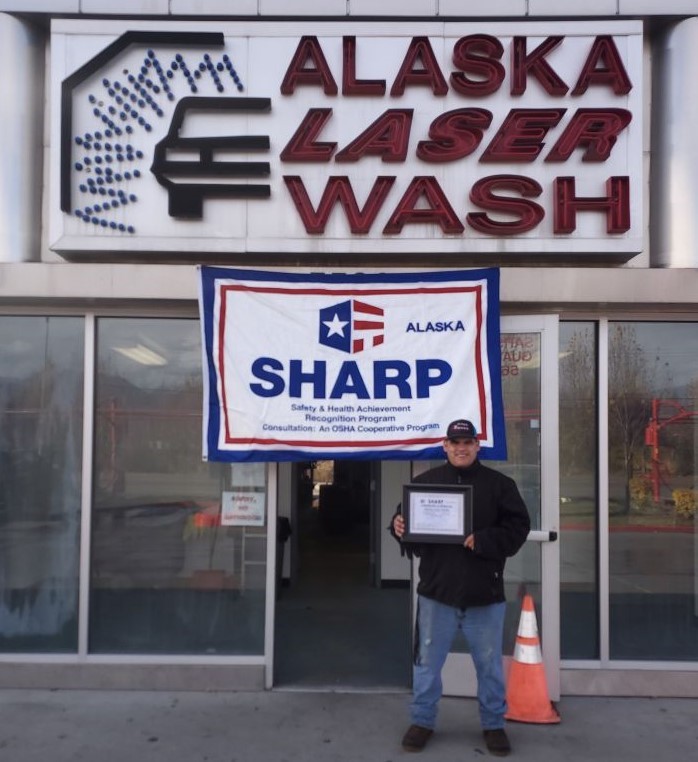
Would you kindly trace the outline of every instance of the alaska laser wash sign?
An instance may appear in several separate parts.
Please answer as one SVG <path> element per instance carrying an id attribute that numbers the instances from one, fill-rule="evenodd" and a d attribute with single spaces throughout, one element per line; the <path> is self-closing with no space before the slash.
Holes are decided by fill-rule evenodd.
<path id="1" fill-rule="evenodd" d="M 499 273 L 497 269 L 369 274 L 309 274 L 201 267 L 200 304 L 205 373 L 203 458 L 224 461 L 273 461 L 352 458 L 369 459 L 443 458 L 441 443 L 447 422 L 460 417 L 470 418 L 478 429 L 483 457 L 506 459 L 506 449 L 501 393 L 499 313 Z"/>
<path id="2" fill-rule="evenodd" d="M 497 257 L 496 263 L 538 260 L 549 262 L 625 261 L 642 249 L 642 22 L 410 23 L 351 23 L 182 22 L 106 21 L 56 20 L 52 27 L 51 54 L 52 99 L 51 247 L 68 259 L 226 262 L 226 255 L 305 255 L 370 255 L 372 262 L 395 264 L 395 255 L 425 258 L 432 254 Z"/>

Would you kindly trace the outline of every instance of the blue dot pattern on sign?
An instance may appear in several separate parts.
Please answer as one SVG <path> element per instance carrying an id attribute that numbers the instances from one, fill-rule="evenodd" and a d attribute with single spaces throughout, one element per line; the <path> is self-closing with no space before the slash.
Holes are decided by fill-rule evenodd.
<path id="1" fill-rule="evenodd" d="M 244 86 L 229 56 L 225 53 L 218 62 L 210 54 L 204 54 L 203 59 L 189 66 L 182 53 L 177 53 L 165 69 L 155 50 L 149 49 L 137 73 L 123 69 L 124 82 L 102 78 L 100 83 L 103 89 L 102 95 L 88 94 L 88 100 L 95 123 L 95 130 L 74 137 L 74 142 L 84 153 L 73 164 L 75 172 L 91 175 L 78 185 L 79 193 L 86 196 L 108 196 L 111 200 L 104 203 L 91 203 L 74 211 L 75 216 L 90 225 L 122 233 L 135 234 L 134 226 L 107 219 L 104 215 L 138 201 L 137 195 L 118 188 L 105 188 L 142 178 L 141 170 L 132 166 L 145 158 L 143 151 L 129 143 L 121 142 L 124 136 L 137 135 L 140 130 L 151 132 L 153 128 L 150 120 L 153 115 L 163 119 L 165 111 L 160 101 L 164 98 L 172 103 L 176 98 L 171 85 L 178 76 L 185 79 L 191 93 L 196 94 L 199 90 L 198 82 L 208 77 L 219 94 L 225 92 L 225 73 L 231 79 L 236 90 L 243 93 Z"/>

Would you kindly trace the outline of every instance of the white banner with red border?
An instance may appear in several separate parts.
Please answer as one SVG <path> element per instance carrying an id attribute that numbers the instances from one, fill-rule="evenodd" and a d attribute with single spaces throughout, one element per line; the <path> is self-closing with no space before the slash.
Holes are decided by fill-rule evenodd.
<path id="1" fill-rule="evenodd" d="M 204 358 L 203 458 L 207 460 L 235 462 L 312 460 L 317 459 L 429 459 L 443 457 L 441 444 L 448 422 L 457 418 L 472 419 L 480 436 L 482 458 L 506 459 L 506 444 L 501 390 L 498 269 L 376 273 L 305 273 L 200 267 L 200 305 Z"/>

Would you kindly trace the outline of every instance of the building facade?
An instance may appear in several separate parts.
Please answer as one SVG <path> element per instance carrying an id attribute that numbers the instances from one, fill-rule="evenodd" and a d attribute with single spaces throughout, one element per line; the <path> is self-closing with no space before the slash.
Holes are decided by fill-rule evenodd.
<path id="1" fill-rule="evenodd" d="M 280 686 L 409 688 L 412 572 L 385 529 L 406 484 L 428 461 L 349 459 L 227 464 L 202 460 L 203 385 L 198 266 L 209 264 L 270 273 L 388 273 L 498 268 L 500 280 L 501 368 L 509 459 L 495 464 L 518 479 L 535 527 L 522 552 L 507 565 L 508 618 L 505 658 L 511 657 L 522 593 L 535 596 L 550 695 L 698 696 L 698 160 L 697 131 L 698 19 L 694 0 L 638 0 L 592 0 L 573 14 L 550 0 L 505 0 L 495 10 L 453 0 L 329 0 L 323 4 L 269 0 L 123 0 L 117 12 L 104 0 L 0 0 L 0 189 L 0 685 L 11 686 L 258 690 Z M 447 692 L 470 696 L 475 682 L 466 647 L 456 642 L 445 674 Z M 244 497 L 255 515 L 247 522 L 226 520 L 226 502 Z"/>

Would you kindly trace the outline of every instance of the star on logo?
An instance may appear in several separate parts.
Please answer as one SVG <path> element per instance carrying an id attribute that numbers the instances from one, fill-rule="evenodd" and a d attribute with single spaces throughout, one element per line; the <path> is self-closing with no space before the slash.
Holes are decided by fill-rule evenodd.
<path id="1" fill-rule="evenodd" d="M 340 320 L 338 315 L 336 312 L 331 321 L 323 321 L 323 325 L 327 326 L 328 331 L 327 336 L 328 338 L 334 335 L 342 337 L 344 336 L 344 328 L 349 322 Z"/>
<path id="2" fill-rule="evenodd" d="M 318 330 L 319 334 L 318 339 L 320 345 L 351 354 L 364 351 L 366 349 L 376 347 L 384 343 L 385 339 L 384 308 L 352 298 L 319 309 Z"/>

